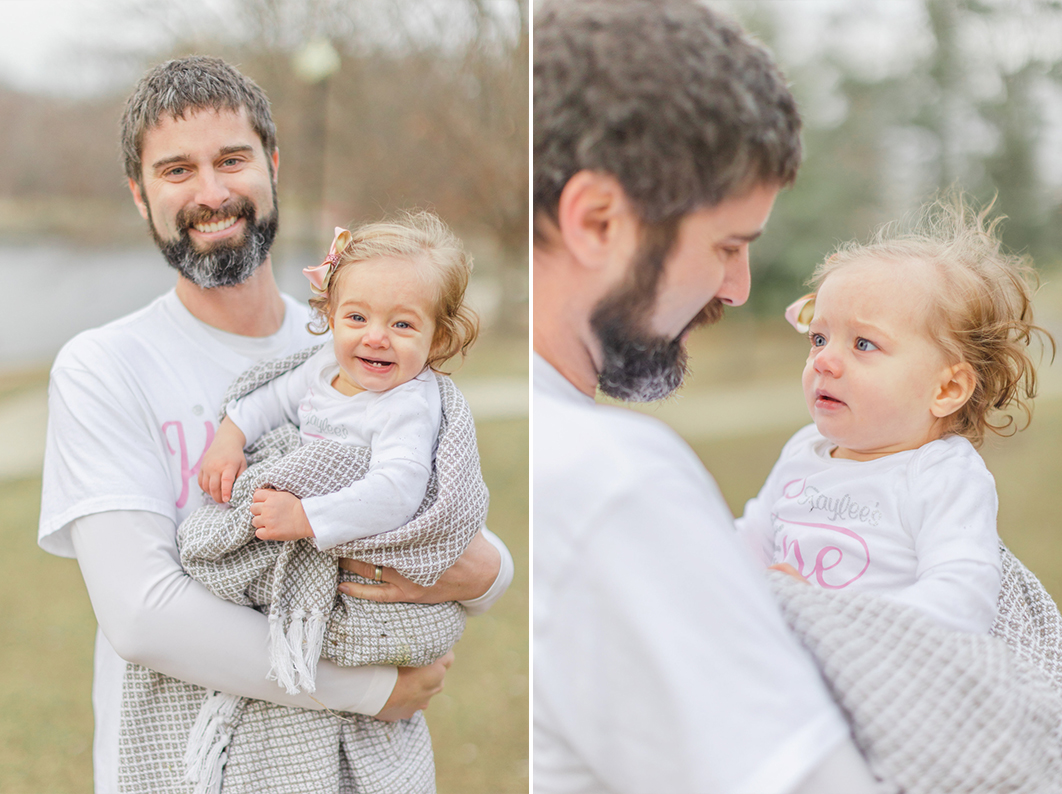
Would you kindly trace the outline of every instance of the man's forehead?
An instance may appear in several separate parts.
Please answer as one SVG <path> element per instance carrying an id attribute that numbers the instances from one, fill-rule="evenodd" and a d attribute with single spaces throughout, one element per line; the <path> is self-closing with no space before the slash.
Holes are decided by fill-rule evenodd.
<path id="1" fill-rule="evenodd" d="M 141 153 L 145 161 L 145 166 L 150 167 L 149 149 L 155 156 L 163 149 L 168 157 L 183 153 L 190 147 L 212 146 L 219 151 L 250 146 L 259 151 L 263 150 L 261 138 L 252 125 L 245 109 L 216 108 L 208 107 L 186 108 L 180 113 L 165 112 L 152 126 L 145 129 L 141 142 Z"/>

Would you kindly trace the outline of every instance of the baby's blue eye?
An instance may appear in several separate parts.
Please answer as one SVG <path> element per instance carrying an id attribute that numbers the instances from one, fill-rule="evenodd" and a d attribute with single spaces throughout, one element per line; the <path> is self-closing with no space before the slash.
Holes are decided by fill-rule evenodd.
<path id="1" fill-rule="evenodd" d="M 875 344 L 864 338 L 858 338 L 856 344 L 856 349 L 862 351 L 866 352 L 879 349 Z"/>
<path id="2" fill-rule="evenodd" d="M 823 334 L 816 333 L 810 333 L 809 338 L 813 347 L 821 347 L 826 344 L 826 340 Z"/>

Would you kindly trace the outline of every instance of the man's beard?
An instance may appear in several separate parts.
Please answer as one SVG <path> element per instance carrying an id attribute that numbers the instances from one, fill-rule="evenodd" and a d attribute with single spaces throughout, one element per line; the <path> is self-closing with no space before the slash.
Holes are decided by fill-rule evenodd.
<path id="1" fill-rule="evenodd" d="M 273 211 L 259 222 L 253 203 L 246 196 L 239 196 L 214 210 L 201 206 L 179 210 L 175 220 L 179 233 L 176 240 L 163 240 L 157 232 L 149 211 L 148 223 L 153 237 L 169 265 L 199 287 L 205 289 L 226 286 L 234 286 L 245 282 L 265 261 L 275 238 L 278 226 L 278 211 L 274 187 Z M 219 242 L 206 251 L 197 250 L 191 240 L 189 230 L 193 225 L 209 223 L 217 219 L 234 218 L 245 218 L 245 231 L 241 237 Z"/>
<path id="2" fill-rule="evenodd" d="M 599 389 L 609 397 L 630 402 L 648 402 L 666 398 L 681 386 L 687 371 L 687 354 L 683 341 L 687 333 L 697 327 L 717 322 L 723 317 L 724 303 L 714 298 L 693 318 L 675 339 L 655 335 L 641 328 L 643 324 L 648 324 L 666 259 L 677 236 L 677 225 L 662 228 L 655 234 L 650 230 L 634 258 L 631 281 L 604 298 L 596 307 L 591 317 L 591 325 L 601 345 L 602 359 L 598 380 Z"/>

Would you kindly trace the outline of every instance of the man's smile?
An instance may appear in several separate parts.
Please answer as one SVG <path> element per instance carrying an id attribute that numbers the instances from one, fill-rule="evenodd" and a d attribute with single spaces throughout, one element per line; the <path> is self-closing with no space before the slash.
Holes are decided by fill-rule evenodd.
<path id="1" fill-rule="evenodd" d="M 193 228 L 200 233 L 208 234 L 222 231 L 234 225 L 240 218 L 237 216 L 232 216 L 221 220 L 205 223 L 193 224 Z"/>

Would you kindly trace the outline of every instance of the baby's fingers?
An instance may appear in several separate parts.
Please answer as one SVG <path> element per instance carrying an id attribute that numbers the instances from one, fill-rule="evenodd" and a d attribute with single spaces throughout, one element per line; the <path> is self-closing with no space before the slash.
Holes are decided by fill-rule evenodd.
<path id="1" fill-rule="evenodd" d="M 239 472 L 233 467 L 222 472 L 220 479 L 220 488 L 221 502 L 230 502 L 233 485 L 238 476 Z"/>

